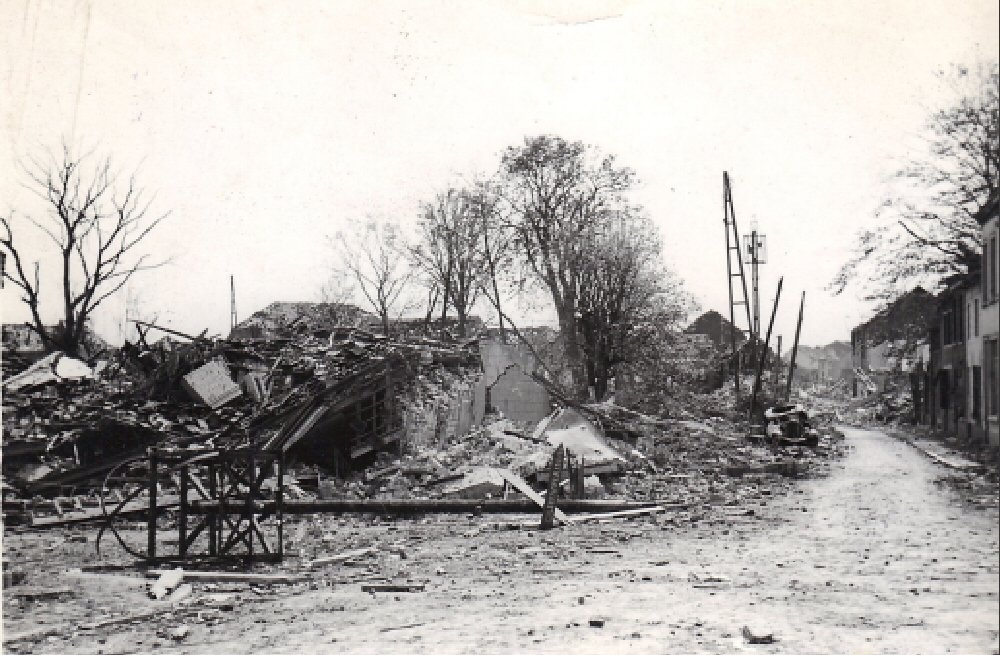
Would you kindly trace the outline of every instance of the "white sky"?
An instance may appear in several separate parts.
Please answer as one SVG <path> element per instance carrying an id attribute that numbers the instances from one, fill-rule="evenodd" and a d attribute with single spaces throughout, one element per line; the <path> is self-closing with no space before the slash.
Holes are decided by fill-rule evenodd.
<path id="1" fill-rule="evenodd" d="M 943 98 L 933 73 L 950 65 L 998 57 L 1000 17 L 996 0 L 813 2 L 362 2 L 27 2 L 0 3 L 0 48 L 4 88 L 0 96 L 0 212 L 40 210 L 24 185 L 18 162 L 69 142 L 113 156 L 125 171 L 141 164 L 141 179 L 157 193 L 156 207 L 173 214 L 148 241 L 149 251 L 174 263 L 138 278 L 131 288 L 145 313 L 178 330 L 225 334 L 229 320 L 229 274 L 235 275 L 240 318 L 276 300 L 316 300 L 332 263 L 325 236 L 370 214 L 413 222 L 420 202 L 460 178 L 494 171 L 504 148 L 543 132 L 595 145 L 636 170 L 643 183 L 635 196 L 661 228 L 665 258 L 703 305 L 728 314 L 721 195 L 722 170 L 730 171 L 741 229 L 755 216 L 769 240 L 770 261 L 763 269 L 762 312 L 768 313 L 778 275 L 786 276 L 776 330 L 790 344 L 800 292 L 807 291 L 803 343 L 818 344 L 844 338 L 870 311 L 852 295 L 832 299 L 824 289 L 885 192 L 886 181 L 919 132 L 925 116 Z M 57 261 L 42 240 L 19 235 L 28 261 L 41 260 L 46 319 L 58 319 Z M 118 341 L 126 294 L 120 294 L 98 316 L 99 331 Z M 28 314 L 11 286 L 2 292 L 3 321 L 23 321 Z M 536 322 L 540 314 L 525 309 L 519 321 Z"/>

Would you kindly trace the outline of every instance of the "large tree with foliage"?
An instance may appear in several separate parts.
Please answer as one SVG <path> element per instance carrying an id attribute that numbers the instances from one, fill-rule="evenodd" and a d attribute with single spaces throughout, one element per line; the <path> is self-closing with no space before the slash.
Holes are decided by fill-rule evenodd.
<path id="1" fill-rule="evenodd" d="M 569 142 L 554 136 L 526 138 L 524 145 L 507 148 L 502 159 L 501 175 L 505 182 L 504 197 L 508 206 L 517 249 L 534 276 L 549 293 L 555 306 L 575 396 L 586 397 L 589 380 L 580 330 L 580 298 L 581 280 L 588 265 L 592 238 L 599 223 L 615 210 L 625 206 L 623 195 L 633 184 L 634 175 L 630 169 L 617 166 L 613 157 L 599 155 L 591 148 L 580 142 Z"/>
<path id="2" fill-rule="evenodd" d="M 873 226 L 860 233 L 854 254 L 843 266 L 830 287 L 836 294 L 854 284 L 860 286 L 866 299 L 888 303 L 919 284 L 931 289 L 954 274 L 963 274 L 977 266 L 982 245 L 980 229 L 974 216 L 1000 184 L 1000 94 L 998 90 L 998 64 L 993 62 L 973 68 L 955 67 L 940 76 L 942 84 L 952 92 L 954 101 L 930 115 L 922 148 L 895 176 L 892 190 L 876 214 Z"/>
<path id="3" fill-rule="evenodd" d="M 81 357 L 89 320 L 97 306 L 121 289 L 138 272 L 159 265 L 150 263 L 148 254 L 140 253 L 143 241 L 168 214 L 155 214 L 151 211 L 152 197 L 138 182 L 134 174 L 125 181 L 116 174 L 110 158 L 95 159 L 91 156 L 78 156 L 65 146 L 60 155 L 32 162 L 27 166 L 28 186 L 44 203 L 45 210 L 37 213 L 19 212 L 1 218 L 0 250 L 11 265 L 4 267 L 3 277 L 21 290 L 32 317 L 28 325 L 39 337 L 47 351 L 58 350 Z M 43 324 L 41 306 L 43 297 L 37 263 L 31 267 L 32 254 L 23 249 L 20 238 L 31 227 L 41 231 L 57 251 L 60 270 L 61 319 L 55 327 Z"/>
<path id="4" fill-rule="evenodd" d="M 669 290 L 665 283 L 669 276 L 661 264 L 660 243 L 656 228 L 646 215 L 634 208 L 625 208 L 603 214 L 585 237 L 586 245 L 581 262 L 578 289 L 578 321 L 588 380 L 599 401 L 606 393 L 614 365 L 628 360 L 636 355 L 629 342 L 637 325 L 651 318 L 657 303 L 657 298 Z"/>

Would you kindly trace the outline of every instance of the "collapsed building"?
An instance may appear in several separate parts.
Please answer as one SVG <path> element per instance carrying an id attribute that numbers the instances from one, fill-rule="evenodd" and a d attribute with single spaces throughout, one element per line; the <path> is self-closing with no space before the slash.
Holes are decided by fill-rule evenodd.
<path id="1" fill-rule="evenodd" d="M 212 446 L 235 440 L 265 444 L 281 426 L 297 423 L 297 411 L 312 407 L 308 430 L 293 436 L 300 449 L 308 449 L 319 433 L 338 446 L 318 459 L 336 471 L 346 471 L 348 462 L 376 449 L 390 446 L 402 426 L 398 393 L 405 385 L 395 385 L 418 373 L 422 363 L 461 366 L 476 363 L 474 344 L 397 343 L 358 328 L 309 325 L 301 316 L 289 321 L 280 316 L 260 327 L 268 333 L 246 338 L 249 326 L 238 328 L 234 339 L 188 338 L 185 342 L 168 336 L 152 344 L 127 344 L 94 373 L 85 363 L 55 354 L 4 380 L 4 475 L 29 494 L 62 490 L 93 479 L 120 459 L 139 453 L 150 446 L 167 444 Z M 66 367 L 85 370 L 83 374 L 66 375 Z M 31 460 L 31 466 L 21 466 L 23 458 Z"/>
<path id="2" fill-rule="evenodd" d="M 795 376 L 801 383 L 828 384 L 844 380 L 849 386 L 853 381 L 854 375 L 853 371 L 852 348 L 850 343 L 839 341 L 835 341 L 825 346 L 812 347 L 800 345 L 797 351 Z"/>
<path id="3" fill-rule="evenodd" d="M 909 386 L 909 374 L 926 356 L 928 331 L 934 325 L 938 299 L 921 287 L 917 287 L 887 306 L 868 321 L 851 330 L 851 346 L 854 377 L 853 392 L 855 396 L 870 393 L 885 393 Z"/>
<path id="4" fill-rule="evenodd" d="M 94 367 L 56 352 L 4 380 L 4 516 L 7 524 L 24 523 L 39 527 L 99 519 L 130 554 L 143 560 L 234 557 L 250 562 L 282 558 L 282 515 L 313 512 L 530 511 L 548 507 L 548 522 L 568 520 L 554 505 L 580 512 L 596 501 L 606 510 L 640 511 L 668 494 L 675 497 L 699 493 L 686 477 L 695 470 L 711 489 L 729 488 L 724 479 L 745 471 L 800 470 L 781 462 L 814 458 L 837 448 L 832 430 L 810 452 L 767 449 L 734 436 L 745 429 L 731 416 L 726 395 L 698 396 L 678 390 L 660 414 L 652 417 L 611 402 L 581 404 L 565 395 L 530 345 L 514 345 L 482 333 L 459 340 L 449 325 L 411 325 L 390 337 L 368 330 L 364 312 L 283 302 L 255 314 L 224 339 L 190 335 L 144 323 L 137 343 L 128 343 Z M 141 549 L 115 526 L 135 514 L 146 518 L 148 545 Z M 158 516 L 173 511 L 174 553 L 157 550 Z M 559 347 L 548 335 L 539 334 L 538 347 Z M 352 324 L 334 324 L 334 314 Z M 158 330 L 168 335 L 149 343 Z"/>

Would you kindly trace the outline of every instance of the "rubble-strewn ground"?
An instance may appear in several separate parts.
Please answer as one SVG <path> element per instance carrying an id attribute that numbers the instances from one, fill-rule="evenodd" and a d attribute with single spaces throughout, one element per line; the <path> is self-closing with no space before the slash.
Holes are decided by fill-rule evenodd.
<path id="1" fill-rule="evenodd" d="M 308 582 L 291 586 L 195 583 L 190 601 L 172 607 L 145 597 L 145 581 L 125 572 L 110 575 L 58 574 L 60 570 L 94 563 L 92 530 L 5 532 L 5 556 L 14 563 L 35 560 L 29 580 L 4 596 L 4 640 L 35 634 L 5 645 L 9 652 L 59 653 L 382 652 L 539 652 L 996 653 L 1000 611 L 1000 526 L 995 492 L 971 496 L 937 482 L 952 472 L 881 432 L 847 429 L 848 456 L 831 464 L 829 474 L 796 480 L 767 475 L 732 480 L 732 494 L 720 493 L 686 509 L 654 517 L 536 531 L 537 516 L 435 516 L 404 520 L 351 516 L 319 516 L 288 520 L 288 532 L 304 556 L 289 558 L 279 570 L 299 571 L 310 554 L 377 545 L 378 554 L 316 569 Z M 364 594 L 361 584 L 372 579 L 425 583 L 424 591 Z M 12 591 L 34 588 L 63 594 L 22 601 Z M 153 610 L 160 613 L 121 625 L 92 625 L 122 615 L 144 616 Z M 756 636 L 773 634 L 774 644 L 750 644 L 741 632 L 744 625 Z M 170 633 L 183 625 L 190 631 L 176 642 Z M 106 562 L 121 557 L 108 552 Z"/>

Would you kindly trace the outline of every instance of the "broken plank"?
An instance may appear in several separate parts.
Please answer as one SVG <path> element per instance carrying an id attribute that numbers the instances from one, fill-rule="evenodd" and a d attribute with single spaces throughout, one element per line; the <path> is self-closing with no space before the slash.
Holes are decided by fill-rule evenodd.
<path id="1" fill-rule="evenodd" d="M 316 567 L 331 564 L 341 563 L 349 560 L 358 559 L 378 552 L 378 548 L 373 547 L 364 548 L 345 552 L 335 555 L 327 557 L 323 557 L 312 560 L 309 567 Z"/>
<path id="2" fill-rule="evenodd" d="M 586 515 L 573 517 L 573 522 L 578 523 L 599 520 L 623 518 L 666 512 L 666 508 L 662 506 L 650 507 L 626 510 L 620 511 Z"/>
<path id="3" fill-rule="evenodd" d="M 298 575 L 219 571 L 184 571 L 184 578 L 191 581 L 200 582 L 242 582 L 254 584 L 295 584 L 309 580 L 306 576 Z M 145 572 L 146 577 L 157 578 L 167 571 L 155 569 Z"/>
<path id="4" fill-rule="evenodd" d="M 70 630 L 69 626 L 61 627 L 50 627 L 33 631 L 13 634 L 9 635 L 5 633 L 3 636 L 3 644 L 8 645 L 20 642 L 27 641 L 37 642 L 47 637 L 59 635 Z"/>
<path id="5" fill-rule="evenodd" d="M 136 621 L 142 621 L 153 618 L 161 614 L 176 610 L 172 605 L 166 605 L 163 607 L 150 611 L 115 617 L 113 617 L 99 621 L 79 624 L 77 630 L 94 630 L 106 627 L 115 626 Z"/>
<path id="6" fill-rule="evenodd" d="M 108 517 L 100 507 L 86 509 L 73 515 L 32 518 L 31 527 L 55 527 L 98 520 L 103 520 Z M 128 503 L 118 512 L 118 516 L 124 516 L 140 512 L 149 512 L 149 498 L 139 498 Z M 157 498 L 157 510 L 162 510 L 179 506 L 180 497 L 176 495 L 165 495 Z M 107 510 L 109 515 L 115 508 L 109 505 Z M 189 492 L 189 499 L 194 500 L 191 492 Z"/>
<path id="7" fill-rule="evenodd" d="M 23 586 L 3 591 L 4 595 L 11 598 L 27 601 L 40 601 L 53 600 L 64 597 L 77 595 L 75 591 L 68 587 L 46 588 Z"/>
<path id="8" fill-rule="evenodd" d="M 370 593 L 381 592 L 395 593 L 406 592 L 424 591 L 426 585 L 422 584 L 372 584 L 368 585 L 362 585 L 362 592 L 372 592 Z"/>
<path id="9" fill-rule="evenodd" d="M 499 514 L 536 513 L 542 508 L 534 501 L 527 498 L 519 499 L 452 499 L 341 499 L 300 501 L 296 500 L 284 500 L 283 509 L 284 515 L 355 513 L 369 513 L 381 515 L 411 515 L 445 513 L 468 513 L 480 510 L 484 513 Z M 556 506 L 565 513 L 617 511 L 658 505 L 649 501 L 632 501 L 608 499 L 559 499 Z M 197 501 L 188 506 L 189 515 L 201 515 L 216 511 L 220 505 L 217 501 Z M 681 503 L 659 503 L 664 506 L 675 509 L 686 509 L 688 505 Z M 275 509 L 275 501 L 264 501 L 264 509 Z"/>
<path id="10" fill-rule="evenodd" d="M 390 632 L 390 631 L 407 629 L 424 626 L 427 622 L 421 622 L 417 623 L 413 623 L 397 626 L 381 628 L 379 632 Z"/>
<path id="11" fill-rule="evenodd" d="M 152 584 L 148 592 L 151 597 L 157 600 L 161 600 L 180 586 L 183 581 L 185 573 L 183 569 L 179 567 L 173 570 L 168 570 L 163 573 L 154 584 Z"/>
<path id="12" fill-rule="evenodd" d="M 526 496 L 539 506 L 544 508 L 545 502 L 543 498 L 522 478 L 515 473 L 507 469 L 497 469 L 500 474 L 515 488 Z M 557 507 L 554 512 L 555 518 L 564 523 L 570 523 L 571 521 L 564 512 Z"/>

